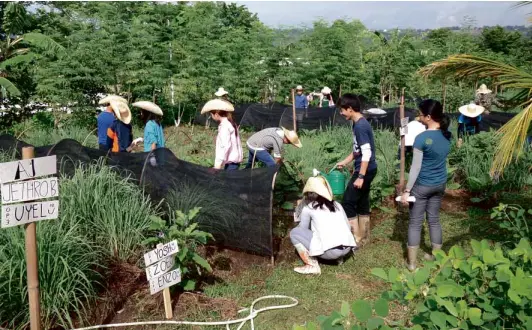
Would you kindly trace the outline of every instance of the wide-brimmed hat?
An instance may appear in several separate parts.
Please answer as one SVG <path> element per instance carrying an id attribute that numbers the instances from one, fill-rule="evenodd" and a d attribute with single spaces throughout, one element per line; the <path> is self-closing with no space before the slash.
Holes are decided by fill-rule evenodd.
<path id="1" fill-rule="evenodd" d="M 492 90 L 488 89 L 486 85 L 484 84 L 482 84 L 479 89 L 477 89 L 476 93 L 481 94 L 487 94 L 492 93 Z"/>
<path id="2" fill-rule="evenodd" d="M 215 96 L 220 97 L 224 95 L 230 94 L 222 87 L 220 87 L 217 91 L 216 93 L 215 91 Z"/>
<path id="3" fill-rule="evenodd" d="M 163 112 L 161 108 L 159 106 L 152 102 L 148 101 L 139 101 L 132 104 L 133 106 L 138 107 L 142 109 L 153 113 L 159 116 L 163 116 Z"/>
<path id="4" fill-rule="evenodd" d="M 106 105 L 110 103 L 110 101 L 114 100 L 122 102 L 127 104 L 128 103 L 126 99 L 120 96 L 116 95 L 109 95 L 103 98 L 99 101 L 99 105 Z"/>
<path id="5" fill-rule="evenodd" d="M 326 179 L 322 176 L 317 176 L 313 177 L 310 177 L 307 181 L 302 193 L 312 192 L 317 194 L 321 196 L 330 201 L 334 200 L 333 197 L 332 189 L 330 185 Z"/>
<path id="6" fill-rule="evenodd" d="M 218 99 L 214 99 L 209 101 L 202 107 L 201 114 L 217 110 L 231 112 L 235 111 L 233 105 L 229 102 L 224 100 Z"/>
<path id="7" fill-rule="evenodd" d="M 303 89 L 302 85 L 298 85 L 296 88 L 296 92 L 298 90 L 303 90 Z"/>
<path id="8" fill-rule="evenodd" d="M 484 112 L 484 107 L 472 103 L 467 105 L 462 106 L 459 108 L 459 112 L 465 116 L 473 118 L 478 116 Z"/>
<path id="9" fill-rule="evenodd" d="M 328 87 L 324 87 L 321 91 L 322 94 L 330 94 L 332 92 L 330 88 Z"/>
<path id="10" fill-rule="evenodd" d="M 116 100 L 110 100 L 110 105 L 114 113 L 117 118 L 118 119 L 125 124 L 130 124 L 132 117 L 131 112 L 127 104 L 123 102 Z"/>
<path id="11" fill-rule="evenodd" d="M 302 146 L 302 144 L 296 132 L 291 130 L 285 129 L 287 128 L 282 127 L 284 135 L 290 142 L 293 145 L 299 148 L 303 147 Z"/>

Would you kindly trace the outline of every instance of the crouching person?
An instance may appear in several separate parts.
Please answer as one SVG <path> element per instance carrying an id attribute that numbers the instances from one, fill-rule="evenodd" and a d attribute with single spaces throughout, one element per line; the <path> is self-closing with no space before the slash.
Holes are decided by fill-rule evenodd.
<path id="1" fill-rule="evenodd" d="M 332 190 L 328 182 L 321 176 L 309 178 L 303 190 L 304 198 L 299 219 L 299 225 L 290 231 L 290 235 L 291 241 L 305 265 L 294 269 L 297 273 L 304 274 L 320 274 L 321 272 L 317 257 L 326 260 L 342 260 L 356 245 L 347 217 L 341 205 L 333 200 Z"/>

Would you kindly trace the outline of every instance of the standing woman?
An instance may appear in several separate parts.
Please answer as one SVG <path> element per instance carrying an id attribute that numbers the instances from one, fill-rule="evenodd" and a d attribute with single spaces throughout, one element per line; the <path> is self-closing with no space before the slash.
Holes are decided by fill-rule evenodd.
<path id="1" fill-rule="evenodd" d="M 107 130 L 106 151 L 117 152 L 131 152 L 133 139 L 132 126 L 130 123 L 132 118 L 131 112 L 127 104 L 121 100 L 113 99 L 109 101 L 109 105 L 113 112 L 115 117 L 115 119 Z"/>
<path id="2" fill-rule="evenodd" d="M 234 108 L 232 104 L 222 99 L 214 99 L 206 103 L 202 109 L 201 114 L 210 113 L 213 120 L 219 123 L 218 130 L 218 134 L 216 140 L 216 147 L 214 168 L 219 169 L 223 168 L 229 171 L 234 170 L 238 170 L 243 159 L 243 154 L 240 137 L 238 132 L 238 128 L 232 117 L 232 112 L 234 112 Z"/>
<path id="3" fill-rule="evenodd" d="M 141 108 L 141 117 L 145 123 L 144 136 L 144 152 L 149 152 L 158 148 L 163 148 L 165 145 L 164 134 L 161 122 L 162 121 L 163 113 L 162 109 L 154 103 L 147 101 L 138 101 L 132 105 Z"/>
<path id="4" fill-rule="evenodd" d="M 335 106 L 332 95 L 331 94 L 332 90 L 328 87 L 324 87 L 321 92 L 319 107 L 322 108 L 330 107 L 334 107 Z"/>
<path id="5" fill-rule="evenodd" d="M 450 142 L 451 134 L 448 130 L 449 122 L 447 115 L 443 114 L 443 107 L 439 101 L 428 99 L 421 102 L 419 106 L 420 114 L 420 121 L 427 127 L 426 131 L 419 134 L 415 139 L 413 147 L 414 151 L 413 159 L 406 188 L 402 196 L 401 201 L 404 205 L 408 205 L 408 196 L 413 195 L 416 201 L 410 204 L 410 214 L 408 234 L 408 259 L 407 266 L 410 271 L 416 270 L 416 258 L 420 243 L 420 236 L 426 213 L 429 226 L 429 232 L 433 251 L 441 249 L 442 243 L 442 230 L 439 217 L 441 202 L 446 187 L 447 175 L 446 163 L 450 148 Z M 426 260 L 433 260 L 433 253 L 424 255 Z"/>

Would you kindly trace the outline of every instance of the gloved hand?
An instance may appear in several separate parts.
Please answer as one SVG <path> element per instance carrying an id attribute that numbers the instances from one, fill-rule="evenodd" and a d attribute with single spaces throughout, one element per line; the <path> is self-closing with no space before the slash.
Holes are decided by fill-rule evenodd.
<path id="1" fill-rule="evenodd" d="M 139 137 L 141 138 L 138 138 L 134 140 L 133 139 L 132 145 L 135 146 L 139 143 L 142 142 L 143 142 L 143 138 Z"/>

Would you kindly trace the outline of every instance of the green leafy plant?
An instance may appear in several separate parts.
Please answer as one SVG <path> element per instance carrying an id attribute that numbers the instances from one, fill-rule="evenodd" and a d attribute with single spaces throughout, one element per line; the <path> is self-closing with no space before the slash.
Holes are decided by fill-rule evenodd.
<path id="1" fill-rule="evenodd" d="M 185 290 L 194 290 L 196 286 L 196 281 L 192 279 L 195 273 L 201 275 L 201 268 L 212 273 L 212 269 L 208 262 L 196 252 L 199 246 L 207 244 L 208 240 L 213 238 L 211 234 L 198 230 L 198 223 L 194 220 L 200 211 L 199 206 L 191 210 L 186 214 L 178 210 L 174 212 L 168 222 L 156 216 L 151 217 L 151 224 L 149 229 L 157 233 L 155 236 L 145 239 L 142 244 L 153 247 L 160 243 L 166 243 L 173 240 L 177 240 L 179 251 L 175 256 L 176 265 L 180 268 L 183 279 L 180 285 Z"/>
<path id="2" fill-rule="evenodd" d="M 531 237 L 530 225 L 532 225 L 532 209 L 525 210 L 525 209 L 518 205 L 509 205 L 500 203 L 497 207 L 492 208 L 491 219 L 497 220 L 498 226 L 508 232 L 513 240 L 518 240 L 522 238 L 530 239 Z"/>

